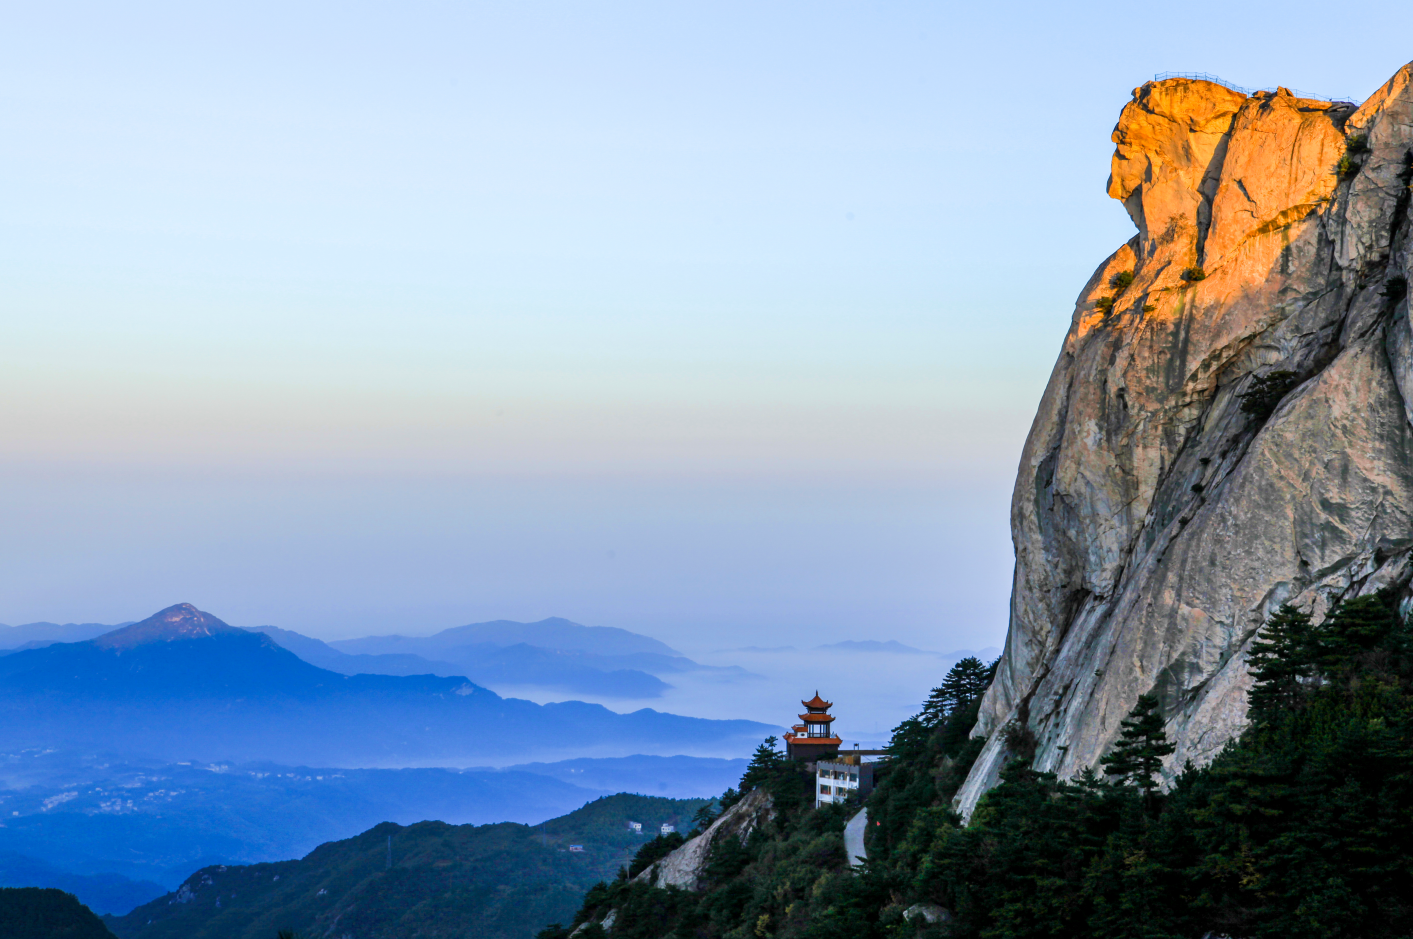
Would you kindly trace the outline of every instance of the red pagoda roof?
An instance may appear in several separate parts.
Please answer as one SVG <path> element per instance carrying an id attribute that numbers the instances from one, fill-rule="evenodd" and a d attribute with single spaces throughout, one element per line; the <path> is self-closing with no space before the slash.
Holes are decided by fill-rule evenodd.
<path id="1" fill-rule="evenodd" d="M 836 719 L 832 716 L 827 714 L 819 714 L 805 714 L 799 715 L 799 718 L 806 723 L 829 723 Z"/>
<path id="2" fill-rule="evenodd" d="M 797 742 L 803 744 L 842 745 L 842 739 L 837 737 L 812 737 L 796 734 L 786 733 L 783 738 L 788 742 Z"/>
<path id="3" fill-rule="evenodd" d="M 827 709 L 832 707 L 832 702 L 828 702 L 821 699 L 817 692 L 811 700 L 802 701 L 802 705 L 807 708 L 822 708 Z"/>

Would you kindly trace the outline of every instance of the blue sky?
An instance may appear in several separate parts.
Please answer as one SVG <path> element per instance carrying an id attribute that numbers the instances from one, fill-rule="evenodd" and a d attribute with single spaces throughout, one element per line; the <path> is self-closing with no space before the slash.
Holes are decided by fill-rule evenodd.
<path id="1" fill-rule="evenodd" d="M 1016 4 L 49 4 L 10 10 L 0 44 L 0 299 L 6 323 L 0 353 L 0 525 L 0 621 L 132 619 L 186 600 L 240 625 L 270 623 L 328 637 L 552 615 L 641 630 L 683 646 L 889 637 L 936 650 L 1000 643 L 1011 575 L 1007 507 L 1018 452 L 1083 281 L 1133 229 L 1104 191 L 1112 126 L 1131 89 L 1161 70 L 1210 71 L 1236 82 L 1363 98 L 1411 56 L 1407 6 L 1364 7 L 1345 19 L 1325 4 L 1086 5 Z M 1358 42 L 1331 43 L 1321 23 L 1353 31 Z"/>

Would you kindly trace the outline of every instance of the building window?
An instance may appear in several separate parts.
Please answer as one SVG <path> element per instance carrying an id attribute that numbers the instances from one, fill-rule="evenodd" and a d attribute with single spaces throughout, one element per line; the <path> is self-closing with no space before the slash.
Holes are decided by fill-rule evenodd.
<path id="1" fill-rule="evenodd" d="M 826 795 L 830 794 L 831 790 L 829 785 L 820 785 L 820 793 Z"/>
<path id="2" fill-rule="evenodd" d="M 858 773 L 850 773 L 848 779 L 850 783 L 858 783 Z"/>

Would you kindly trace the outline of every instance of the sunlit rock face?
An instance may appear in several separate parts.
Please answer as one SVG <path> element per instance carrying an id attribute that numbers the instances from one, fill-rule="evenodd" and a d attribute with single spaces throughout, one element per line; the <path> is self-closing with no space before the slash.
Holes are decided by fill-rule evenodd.
<path id="1" fill-rule="evenodd" d="M 1413 169 L 1413 93 L 1408 65 L 1361 107 L 1300 99 L 1285 91 L 1247 96 L 1206 81 L 1177 79 L 1143 85 L 1120 115 L 1108 194 L 1123 202 L 1139 232 L 1100 266 L 1083 290 L 1023 453 L 1011 509 L 1016 561 L 1007 646 L 977 726 L 989 743 L 956 800 L 965 815 L 996 780 L 1007 755 L 1002 728 L 1012 721 L 1029 727 L 1037 741 L 1035 767 L 1068 777 L 1098 763 L 1140 693 L 1157 693 L 1176 749 L 1167 772 L 1207 761 L 1244 726 L 1248 686 L 1246 652 L 1258 626 L 1284 601 L 1324 614 L 1332 602 L 1408 578 L 1413 540 L 1413 338 L 1405 285 L 1410 273 L 1409 185 Z M 1280 370 L 1295 372 L 1296 383 L 1268 418 L 1241 410 L 1255 378 Z M 1132 284 L 1116 290 L 1111 278 L 1132 270 Z"/>

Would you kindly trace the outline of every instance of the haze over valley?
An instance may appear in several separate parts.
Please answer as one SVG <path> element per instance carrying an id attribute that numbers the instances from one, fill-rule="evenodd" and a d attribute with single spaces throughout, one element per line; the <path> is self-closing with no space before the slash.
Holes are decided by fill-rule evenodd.
<path id="1" fill-rule="evenodd" d="M 196 867 L 281 861 L 388 821 L 406 825 L 432 818 L 455 825 L 507 822 L 537 824 L 619 791 L 676 799 L 713 797 L 735 784 L 759 739 L 782 732 L 793 717 L 788 688 L 801 698 L 820 684 L 849 690 L 840 730 L 865 747 L 879 746 L 935 676 L 966 653 L 939 654 L 880 640 L 768 652 L 705 650 L 695 660 L 651 637 L 612 627 L 590 627 L 555 618 L 533 623 L 493 621 L 416 636 L 389 634 L 323 642 L 291 630 L 270 626 L 237 628 L 189 604 L 177 604 L 138 622 L 0 626 L 0 706 L 13 718 L 0 727 L 0 880 L 66 888 L 98 912 L 119 914 L 178 887 Z M 749 720 L 754 713 L 778 717 L 779 724 Z"/>
<path id="2" fill-rule="evenodd" d="M 516 2 L 121 4 L 64 0 L 7 8 L 0 68 L 0 310 L 0 854 L 0 939 L 1406 939 L 1413 912 L 1413 4 L 1076 4 Z"/>

